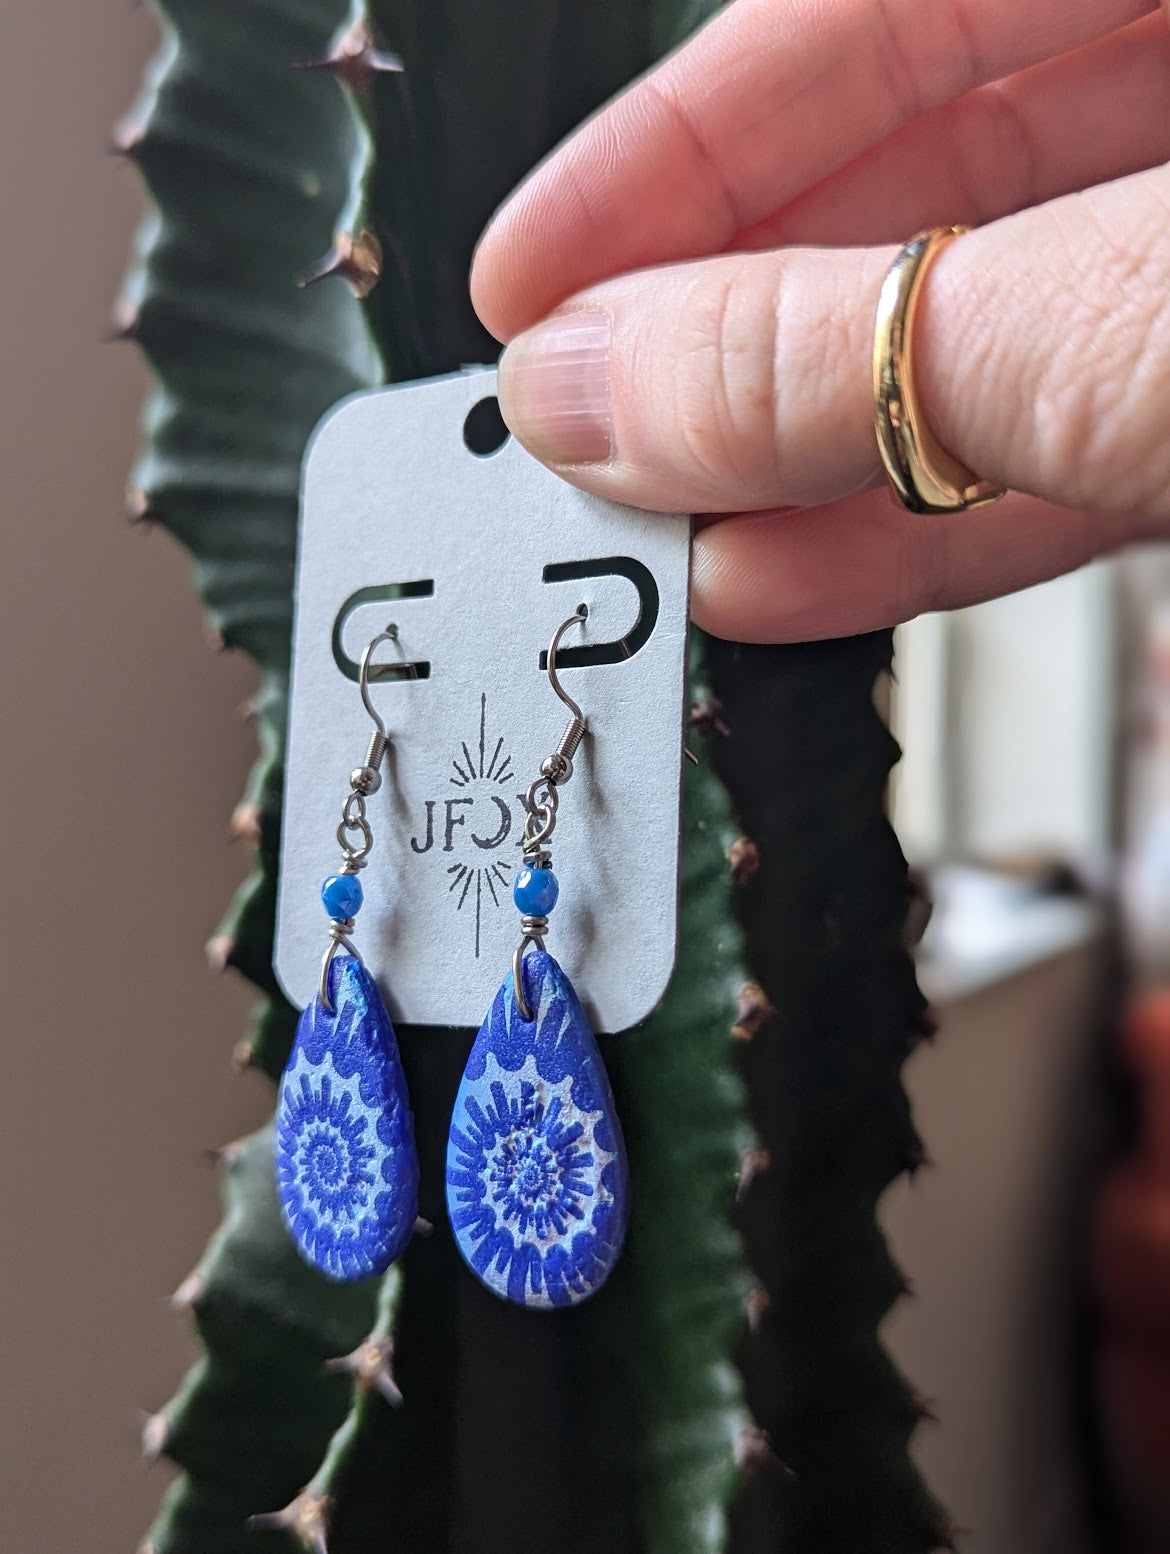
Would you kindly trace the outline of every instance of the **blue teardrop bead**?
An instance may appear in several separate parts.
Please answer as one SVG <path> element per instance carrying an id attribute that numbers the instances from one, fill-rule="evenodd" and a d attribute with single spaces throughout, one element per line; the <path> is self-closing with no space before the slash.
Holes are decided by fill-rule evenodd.
<path id="1" fill-rule="evenodd" d="M 612 1092 L 591 1028 L 568 978 L 553 957 L 538 949 L 524 958 L 525 995 L 536 1019 L 524 1022 L 516 1003 L 511 973 L 504 981 L 475 1040 L 456 1098 L 447 1151 L 447 1203 L 457 1245 L 470 1268 L 490 1290 L 509 1301 L 532 1308 L 564 1307 L 586 1299 L 605 1282 L 620 1253 L 628 1222 L 629 1194 L 626 1154 Z"/>
<path id="2" fill-rule="evenodd" d="M 412 1117 L 394 1030 L 375 982 L 362 964 L 351 956 L 336 956 L 330 968 L 329 992 L 335 1011 L 329 1014 L 317 997 L 301 1016 L 290 1059 L 280 1084 L 276 1125 L 276 1162 L 279 1196 L 286 1223 L 303 1258 L 332 1279 L 350 1281 L 382 1273 L 409 1243 L 417 1217 L 419 1170 Z"/>

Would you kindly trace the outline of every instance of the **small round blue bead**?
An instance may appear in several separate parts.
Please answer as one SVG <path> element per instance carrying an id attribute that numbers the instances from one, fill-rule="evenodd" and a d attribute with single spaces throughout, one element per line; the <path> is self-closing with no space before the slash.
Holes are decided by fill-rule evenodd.
<path id="1" fill-rule="evenodd" d="M 522 868 L 516 876 L 513 891 L 515 905 L 522 914 L 530 916 L 546 916 L 556 904 L 559 893 L 559 884 L 552 870 L 547 868 Z"/>
<path id="2" fill-rule="evenodd" d="M 324 881 L 321 893 L 326 912 L 332 920 L 344 920 L 354 917 L 362 906 L 364 897 L 363 889 L 357 875 L 332 875 Z"/>

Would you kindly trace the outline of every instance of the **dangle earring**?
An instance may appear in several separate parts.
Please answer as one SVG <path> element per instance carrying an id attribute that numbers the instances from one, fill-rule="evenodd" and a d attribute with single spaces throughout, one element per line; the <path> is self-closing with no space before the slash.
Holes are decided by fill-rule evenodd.
<path id="1" fill-rule="evenodd" d="M 556 672 L 556 651 L 566 630 L 588 617 L 584 604 L 555 632 L 546 655 L 550 686 L 573 715 L 555 753 L 542 761 L 541 774 L 527 791 L 522 865 L 512 891 L 521 916 L 521 937 L 510 972 L 498 992 L 476 1038 L 456 1098 L 447 1151 L 447 1203 L 457 1245 L 472 1271 L 495 1295 L 532 1308 L 566 1307 L 587 1298 L 605 1282 L 620 1252 L 628 1221 L 628 1175 L 624 1145 L 611 1089 L 592 1030 L 567 975 L 542 945 L 559 891 L 547 847 L 556 826 L 560 787 L 573 776 L 572 758 L 587 731 L 581 708 L 564 692 Z"/>
<path id="2" fill-rule="evenodd" d="M 364 896 L 359 876 L 374 842 L 365 801 L 381 787 L 381 767 L 390 744 L 383 721 L 370 701 L 370 660 L 381 643 L 397 641 L 397 628 L 392 625 L 369 642 L 360 662 L 359 685 L 362 701 L 375 726 L 363 765 L 353 771 L 337 834 L 343 857 L 340 872 L 326 879 L 320 893 L 331 924 L 316 997 L 300 1018 L 290 1058 L 280 1083 L 276 1122 L 276 1172 L 282 1212 L 303 1259 L 334 1280 L 356 1280 L 382 1273 L 408 1245 L 417 1217 L 419 1170 L 410 1108 L 394 1030 L 378 989 L 351 938 Z"/>

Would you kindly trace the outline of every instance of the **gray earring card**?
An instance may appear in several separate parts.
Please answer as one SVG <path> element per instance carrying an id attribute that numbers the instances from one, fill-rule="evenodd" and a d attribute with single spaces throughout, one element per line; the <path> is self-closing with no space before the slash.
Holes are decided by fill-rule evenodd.
<path id="1" fill-rule="evenodd" d="M 676 955 L 690 520 L 621 507 L 576 490 L 537 464 L 512 438 L 484 456 L 469 451 L 463 430 L 490 416 L 495 370 L 477 370 L 357 396 L 336 407 L 315 433 L 304 468 L 275 966 L 282 987 L 298 1007 L 312 1001 L 329 935 L 319 887 L 342 863 L 336 833 L 352 770 L 363 763 L 373 726 L 358 694 L 358 663 L 367 644 L 393 622 L 399 641 L 379 648 L 369 691 L 391 739 L 381 788 L 366 801 L 375 844 L 360 877 L 366 897 L 352 937 L 397 1023 L 478 1027 L 507 972 L 521 931 L 511 884 L 521 861 L 525 792 L 559 742 L 569 717 L 541 666 L 552 632 L 584 602 L 589 618 L 565 632 L 556 664 L 565 691 L 580 703 L 589 729 L 561 788 L 551 861 L 561 887 L 545 946 L 566 970 L 598 1031 L 623 1031 L 652 1012 L 666 991 Z"/>

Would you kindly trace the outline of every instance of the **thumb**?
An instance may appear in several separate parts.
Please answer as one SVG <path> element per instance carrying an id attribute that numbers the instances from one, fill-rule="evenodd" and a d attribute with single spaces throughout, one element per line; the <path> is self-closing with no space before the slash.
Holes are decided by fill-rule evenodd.
<path id="1" fill-rule="evenodd" d="M 894 251 L 887 249 L 792 250 L 720 257 L 622 276 L 592 288 L 513 341 L 501 360 L 499 394 L 504 418 L 531 452 L 576 484 L 615 500 L 663 510 L 729 512 L 826 503 L 879 481 L 880 473 L 874 434 L 870 358 L 875 303 Z M 965 235 L 942 251 L 925 279 L 916 332 L 918 393 L 942 445 L 981 477 L 1064 506 L 1151 520 L 1170 518 L 1170 168 L 1160 168 L 1011 216 Z"/>

